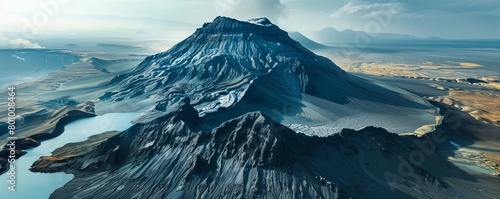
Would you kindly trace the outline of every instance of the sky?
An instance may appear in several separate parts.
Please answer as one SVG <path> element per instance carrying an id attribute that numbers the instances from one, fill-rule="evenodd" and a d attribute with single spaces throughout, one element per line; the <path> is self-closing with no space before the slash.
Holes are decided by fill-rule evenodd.
<path id="1" fill-rule="evenodd" d="M 40 45 L 29 40 L 39 37 L 81 37 L 86 36 L 125 37 L 167 37 L 172 40 L 177 40 L 188 35 L 205 22 L 211 21 L 217 16 L 222 15 L 244 20 L 255 17 L 265 16 L 285 30 L 301 32 L 305 34 L 328 27 L 333 27 L 339 30 L 350 29 L 371 32 L 384 32 L 416 35 L 420 37 L 434 36 L 450 39 L 500 39 L 500 1 L 496 0 L 334 0 L 88 0 L 84 1 L 70 0 L 0 0 L 0 46 L 36 47 Z"/>

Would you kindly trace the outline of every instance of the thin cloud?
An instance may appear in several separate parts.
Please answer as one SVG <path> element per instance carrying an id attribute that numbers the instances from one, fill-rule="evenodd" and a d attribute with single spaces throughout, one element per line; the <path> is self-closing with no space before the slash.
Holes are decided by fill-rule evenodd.
<path id="1" fill-rule="evenodd" d="M 237 18 L 242 20 L 246 20 L 251 18 L 262 17 L 266 17 L 272 21 L 272 22 L 277 23 L 278 18 L 285 18 L 289 15 L 286 6 L 279 0 L 215 0 L 214 5 L 216 10 L 219 15 L 222 15 Z"/>
<path id="2" fill-rule="evenodd" d="M 376 17 L 382 15 L 389 14 L 393 15 L 401 13 L 403 9 L 402 3 L 383 3 L 365 4 L 361 4 L 350 2 L 345 5 L 339 9 L 334 12 L 330 17 L 337 18 L 347 15 L 358 15 L 367 18 Z"/>

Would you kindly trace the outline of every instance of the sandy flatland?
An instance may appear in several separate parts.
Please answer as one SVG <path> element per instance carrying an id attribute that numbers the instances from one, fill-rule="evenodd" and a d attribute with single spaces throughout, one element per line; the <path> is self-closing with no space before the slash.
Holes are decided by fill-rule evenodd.
<path id="1" fill-rule="evenodd" d="M 448 96 L 434 97 L 429 97 L 429 99 L 443 103 L 449 105 L 456 107 L 469 114 L 476 119 L 483 122 L 495 125 L 500 126 L 500 96 L 492 93 L 480 91 L 471 91 L 457 90 L 451 89 Z"/>

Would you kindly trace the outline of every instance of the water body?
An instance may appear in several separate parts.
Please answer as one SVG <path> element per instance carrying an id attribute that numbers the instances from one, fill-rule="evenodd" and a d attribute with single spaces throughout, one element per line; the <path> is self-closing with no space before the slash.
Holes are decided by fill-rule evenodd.
<path id="1" fill-rule="evenodd" d="M 50 194 L 68 182 L 74 177 L 72 174 L 60 173 L 34 173 L 29 170 L 32 164 L 41 156 L 49 156 L 54 150 L 63 146 L 68 143 L 84 141 L 90 136 L 113 130 L 122 131 L 132 126 L 131 121 L 138 113 L 111 113 L 105 115 L 77 120 L 65 126 L 65 132 L 61 135 L 51 140 L 43 141 L 39 147 L 27 150 L 27 154 L 16 161 L 17 172 L 16 179 L 16 193 L 7 189 L 8 185 L 6 181 L 9 175 L 3 174 L 0 178 L 3 179 L 0 184 L 0 198 L 5 198 L 40 199 L 45 199 L 49 198 Z"/>
<path id="2" fill-rule="evenodd" d="M 14 85 L 35 80 L 41 77 L 45 76 L 51 72 L 62 69 L 63 67 L 80 61 L 81 56 L 67 50 L 34 49 L 0 49 L 0 67 L 1 71 L 0 82 L 0 87 L 5 87 L 10 85 Z"/>

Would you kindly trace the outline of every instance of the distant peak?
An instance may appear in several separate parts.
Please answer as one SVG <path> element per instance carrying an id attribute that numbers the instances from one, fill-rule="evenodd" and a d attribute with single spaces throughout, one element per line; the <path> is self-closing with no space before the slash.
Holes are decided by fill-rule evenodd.
<path id="1" fill-rule="evenodd" d="M 331 31 L 340 32 L 338 30 L 332 27 L 327 27 L 320 30 L 321 31 Z"/>

